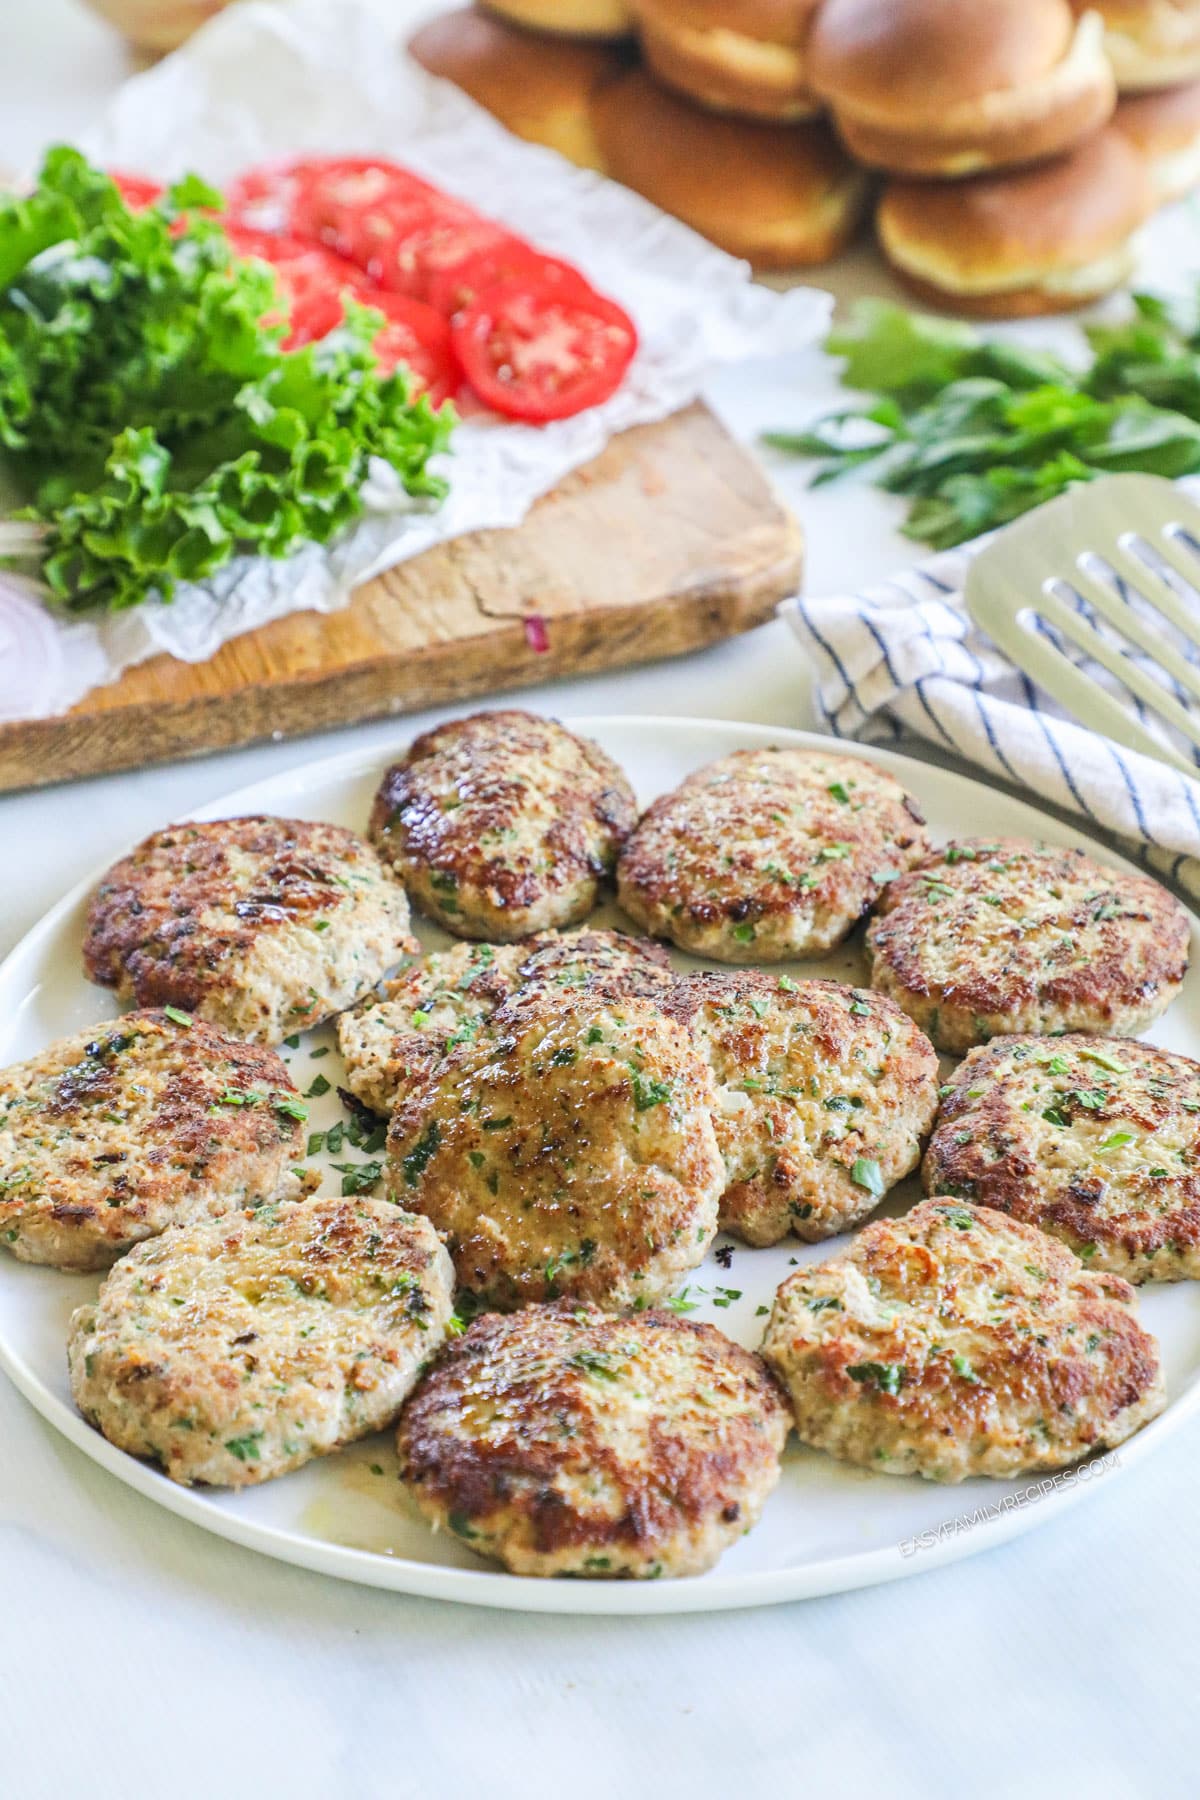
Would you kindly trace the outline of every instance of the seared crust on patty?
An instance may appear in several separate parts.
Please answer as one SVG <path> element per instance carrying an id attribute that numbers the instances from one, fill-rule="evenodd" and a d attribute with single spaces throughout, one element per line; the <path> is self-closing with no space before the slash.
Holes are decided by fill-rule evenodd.
<path id="1" fill-rule="evenodd" d="M 557 990 L 535 992 L 500 1008 L 470 1041 L 456 1046 L 433 1073 L 401 1099 L 388 1134 L 388 1184 L 393 1199 L 429 1217 L 449 1243 L 459 1283 L 490 1305 L 506 1307 L 563 1295 L 618 1308 L 664 1298 L 702 1259 L 715 1232 L 724 1169 L 711 1118 L 714 1096 L 711 1078 L 681 1024 L 665 1016 L 652 999 L 633 995 L 613 998 Z"/>
<path id="2" fill-rule="evenodd" d="M 420 736 L 384 777 L 373 807 L 369 834 L 425 912 L 457 936 L 508 942 L 551 927 L 576 923 L 590 911 L 637 816 L 633 793 L 623 772 L 597 745 L 570 732 L 555 721 L 520 711 L 484 712 L 450 722 Z"/>
<path id="3" fill-rule="evenodd" d="M 886 1191 L 915 1167 L 938 1104 L 938 1064 L 932 1046 L 898 1007 L 878 994 L 823 980 L 802 981 L 756 972 L 698 974 L 680 984 L 674 1006 L 712 1072 L 717 1089 L 714 1121 L 728 1181 L 720 1206 L 720 1225 L 758 1246 L 776 1243 L 790 1231 L 812 1242 L 843 1232 L 875 1208 Z"/>
<path id="4" fill-rule="evenodd" d="M 996 1035 L 1081 1031 L 1120 1036 L 1136 1036 L 1166 1009 L 1182 984 L 1188 965 L 1190 929 L 1185 909 L 1150 877 L 1106 867 L 1081 850 L 1008 839 L 959 839 L 928 856 L 918 867 L 888 886 L 867 935 L 872 985 L 896 1000 L 941 1050 L 958 1054 Z"/>
<path id="5" fill-rule="evenodd" d="M 424 1514 L 480 1555 L 498 1557 L 514 1574 L 618 1577 L 699 1574 L 754 1523 L 776 1481 L 788 1426 L 786 1405 L 762 1362 L 711 1327 L 653 1311 L 619 1319 L 585 1306 L 560 1304 L 479 1318 L 445 1354 L 406 1404 L 397 1435 L 402 1478 Z"/>
<path id="6" fill-rule="evenodd" d="M 1119 1277 L 1082 1270 L 1075 1256 L 1043 1233 L 994 1211 L 941 1197 L 924 1201 L 903 1218 L 878 1220 L 864 1228 L 842 1256 L 797 1270 L 778 1290 L 762 1353 L 789 1390 L 799 1436 L 815 1448 L 879 1471 L 954 1482 L 976 1475 L 1003 1478 L 1063 1467 L 1097 1448 L 1117 1446 L 1163 1409 L 1166 1399 L 1157 1343 L 1137 1322 L 1135 1291 Z"/>
<path id="7" fill-rule="evenodd" d="M 564 933 L 548 932 L 515 946 L 464 943 L 423 957 L 384 989 L 383 997 L 343 1015 L 338 1024 L 339 1043 L 346 1065 L 347 1087 L 368 1106 L 388 1115 L 410 1087 L 423 1079 L 457 1043 L 475 1035 L 481 1022 L 513 995 L 548 986 L 606 994 L 665 991 L 675 977 L 666 954 L 656 943 L 608 930 L 586 928 Z"/>
<path id="8" fill-rule="evenodd" d="M 453 1299 L 449 1259 L 429 1224 L 382 1201 L 320 1197 L 178 1228 L 128 1254 L 108 1275 L 96 1302 L 75 1311 L 67 1351 L 72 1392 L 83 1416 L 122 1450 L 157 1460 L 174 1481 L 237 1487 L 262 1482 L 390 1424 L 443 1336 Z"/>
<path id="9" fill-rule="evenodd" d="M 760 963 L 819 953 L 837 944 L 875 902 L 890 878 L 923 856 L 929 845 L 917 804 L 893 777 L 869 762 L 816 750 L 740 750 L 690 775 L 677 789 L 653 802 L 620 856 L 618 882 L 620 903 L 643 928 L 694 953 L 729 963 Z"/>
<path id="10" fill-rule="evenodd" d="M 449 949 L 424 955 L 384 986 L 381 997 L 374 995 L 338 1019 L 337 1035 L 346 1070 L 346 1086 L 363 1103 L 382 1115 L 389 1115 L 399 1100 L 437 1068 L 450 1047 L 474 1037 L 479 1027 L 511 993 L 520 947 L 460 942 Z"/>
<path id="11" fill-rule="evenodd" d="M 87 976 L 141 1006 L 173 1004 L 249 1040 L 272 1044 L 353 1003 L 408 951 L 419 947 L 410 935 L 407 897 L 368 843 L 339 826 L 298 820 L 253 816 L 174 825 L 153 834 L 107 873 L 89 902 L 83 955 Z"/>
<path id="12" fill-rule="evenodd" d="M 1200 1277 L 1200 1063 L 1141 1042 L 1073 1035 L 1053 1038 L 1006 1038 L 969 1053 L 951 1079 L 922 1170 L 928 1192 L 959 1195 L 1046 1230 L 1083 1256 L 1088 1268 L 1116 1273 L 1133 1282 Z"/>
<path id="13" fill-rule="evenodd" d="M 173 1020 L 161 1011 L 133 1012 L 60 1040 L 25 1062 L 0 1071 L 0 1239 L 19 1260 L 72 1269 L 103 1268 L 141 1239 L 300 1189 L 291 1167 L 304 1156 L 303 1107 L 283 1063 L 274 1052 L 232 1039 L 200 1021 Z"/>

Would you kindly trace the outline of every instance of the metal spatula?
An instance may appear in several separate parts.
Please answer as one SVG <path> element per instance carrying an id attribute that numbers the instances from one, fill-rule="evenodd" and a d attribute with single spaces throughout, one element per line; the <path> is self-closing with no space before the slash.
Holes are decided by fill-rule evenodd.
<path id="1" fill-rule="evenodd" d="M 1124 473 L 1080 485 L 1002 530 L 971 562 L 964 596 L 973 621 L 1019 668 L 1080 722 L 1125 746 L 1165 761 L 1197 779 L 1200 769 L 1187 753 L 1190 745 L 1200 751 L 1200 509 L 1167 480 L 1153 475 Z"/>

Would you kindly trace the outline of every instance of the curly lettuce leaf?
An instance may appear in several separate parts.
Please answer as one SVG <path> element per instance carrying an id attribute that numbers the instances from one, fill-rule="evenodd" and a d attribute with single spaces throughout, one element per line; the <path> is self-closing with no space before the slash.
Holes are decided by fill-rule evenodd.
<path id="1" fill-rule="evenodd" d="M 380 374 L 370 348 L 380 315 L 356 308 L 332 337 L 293 353 L 280 348 L 286 327 L 262 323 L 281 306 L 274 276 L 264 263 L 234 259 L 218 220 L 207 215 L 220 196 L 193 176 L 174 186 L 159 205 L 132 213 L 109 178 L 70 148 L 49 153 L 35 194 L 0 206 L 0 451 L 28 503 L 27 516 L 45 522 L 43 576 L 55 598 L 69 611 L 121 610 L 156 592 L 169 599 L 178 582 L 204 579 L 241 552 L 286 556 L 307 541 L 326 542 L 362 515 L 361 491 L 374 456 L 391 465 L 409 494 L 437 499 L 446 489 L 428 465 L 449 440 L 454 415 L 413 397 L 404 371 Z"/>

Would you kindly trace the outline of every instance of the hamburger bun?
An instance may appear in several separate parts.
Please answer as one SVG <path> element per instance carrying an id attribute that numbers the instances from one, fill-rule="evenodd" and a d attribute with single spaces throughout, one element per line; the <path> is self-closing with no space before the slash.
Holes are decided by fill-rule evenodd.
<path id="1" fill-rule="evenodd" d="M 1071 0 L 1078 14 L 1093 9 L 1103 20 L 1106 52 L 1115 72 L 1119 90 L 1123 93 L 1148 91 L 1190 82 L 1200 77 L 1200 0 Z"/>
<path id="2" fill-rule="evenodd" d="M 453 82 L 515 135 L 527 141 L 548 146 L 579 166 L 601 169 L 602 164 L 588 109 L 594 92 L 626 66 L 620 50 L 603 44 L 540 39 L 469 6 L 437 17 L 419 29 L 409 41 L 409 54 L 430 73 Z"/>
<path id="3" fill-rule="evenodd" d="M 859 161 L 901 174 L 955 178 L 1045 159 L 1074 146 L 1107 122 L 1115 103 L 1115 82 L 1104 52 L 1102 26 L 1094 14 L 1074 18 L 1067 0 L 989 0 L 986 6 L 963 5 L 962 0 L 825 0 L 809 37 L 808 74 L 815 91 L 831 104 L 841 136 Z"/>
<path id="4" fill-rule="evenodd" d="M 876 227 L 883 250 L 900 277 L 919 297 L 980 318 L 1011 318 L 1071 310 L 1107 293 L 1132 273 L 1134 232 L 1155 207 L 1147 165 L 1122 134 L 1110 127 L 1065 157 L 1037 168 L 946 185 L 900 180 L 887 184 L 879 208 Z"/>
<path id="5" fill-rule="evenodd" d="M 794 120 L 816 116 L 821 107 L 807 84 L 806 49 L 809 30 L 820 0 L 636 0 L 645 58 L 659 79 L 701 104 L 717 111 L 773 120 Z"/>
<path id="6" fill-rule="evenodd" d="M 1119 103 L 1113 124 L 1147 160 L 1159 203 L 1165 204 L 1183 197 L 1200 185 L 1200 80 L 1174 89 L 1129 96 Z"/>
<path id="7" fill-rule="evenodd" d="M 788 126 L 736 120 L 701 110 L 663 89 L 637 69 L 605 87 L 593 104 L 593 120 L 608 173 L 732 254 L 747 259 L 759 270 L 786 269 L 821 263 L 839 253 L 851 237 L 866 207 L 869 178 L 847 160 L 832 134 L 820 121 Z"/>
<path id="8" fill-rule="evenodd" d="M 624 0 L 484 0 L 486 10 L 512 23 L 532 30 L 570 37 L 617 39 L 629 35 L 633 27 L 631 10 Z"/>

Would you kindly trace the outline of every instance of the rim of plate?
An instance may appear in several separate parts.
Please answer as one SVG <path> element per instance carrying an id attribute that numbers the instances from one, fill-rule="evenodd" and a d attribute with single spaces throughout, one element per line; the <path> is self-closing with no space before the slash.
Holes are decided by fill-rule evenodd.
<path id="1" fill-rule="evenodd" d="M 43 1383 L 37 1373 L 11 1349 L 0 1329 L 0 1368 L 41 1415 L 84 1454 L 133 1490 L 205 1531 L 279 1561 L 362 1585 L 479 1607 L 554 1614 L 642 1616 L 751 1608 L 843 1592 L 925 1573 L 1000 1545 L 1066 1512 L 1092 1490 L 1140 1463 L 1200 1408 L 1200 1372 L 1159 1417 L 1120 1446 L 1119 1461 L 1109 1465 L 1101 1483 L 1081 1474 L 1088 1462 L 1030 1480 L 996 1516 L 906 1558 L 898 1544 L 853 1555 L 818 1559 L 802 1566 L 723 1576 L 719 1572 L 658 1582 L 549 1580 L 426 1562 L 343 1546 L 230 1514 L 206 1491 L 180 1487 L 153 1467 L 116 1448 Z M 713 758 L 736 749 L 778 744 L 853 755 L 888 768 L 912 784 L 931 775 L 956 787 L 991 792 L 983 781 L 960 771 L 877 746 L 784 727 L 674 715 L 590 714 L 561 717 L 568 728 L 586 733 L 632 730 L 703 732 L 711 741 Z M 313 759 L 241 787 L 180 816 L 201 819 L 231 816 L 261 803 L 262 792 L 290 780 L 301 784 L 310 775 L 325 781 L 370 775 L 392 751 L 364 747 Z M 20 939 L 0 965 L 0 981 L 13 960 L 37 951 L 96 884 L 107 863 L 85 875 Z M 1096 846 L 1111 865 L 1138 872 L 1137 865 L 1078 825 L 1060 821 L 1031 802 L 1004 793 L 996 797 L 1027 818 L 1030 834 L 1049 826 L 1054 836 L 1079 839 Z M 1194 943 L 1200 939 L 1200 917 L 1185 902 Z"/>

